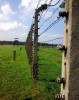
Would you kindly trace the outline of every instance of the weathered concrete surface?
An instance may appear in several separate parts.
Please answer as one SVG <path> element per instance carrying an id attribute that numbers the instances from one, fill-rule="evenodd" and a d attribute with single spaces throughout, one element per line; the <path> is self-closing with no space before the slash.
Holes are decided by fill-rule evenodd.
<path id="1" fill-rule="evenodd" d="M 79 0 L 70 0 L 73 2 L 70 2 L 70 6 L 71 8 L 70 13 L 72 17 L 71 16 L 71 20 L 72 24 L 71 22 L 71 28 L 70 32 L 71 34 L 70 49 L 70 67 L 69 74 L 70 72 L 69 79 L 69 95 L 68 99 L 71 100 L 79 100 Z"/>
<path id="2" fill-rule="evenodd" d="M 69 17 L 67 22 L 67 18 L 65 24 L 65 32 L 64 37 L 65 35 L 64 42 L 65 46 L 67 46 L 67 54 L 65 57 L 63 53 L 62 71 L 62 77 L 65 77 L 66 79 L 66 84 L 63 88 L 63 84 L 61 87 L 61 93 L 64 94 L 65 94 L 65 100 L 79 100 L 79 0 L 66 0 L 66 11 L 70 12 L 69 13 Z M 63 63 L 66 62 L 66 64 Z M 68 28 L 68 32 L 67 30 Z"/>

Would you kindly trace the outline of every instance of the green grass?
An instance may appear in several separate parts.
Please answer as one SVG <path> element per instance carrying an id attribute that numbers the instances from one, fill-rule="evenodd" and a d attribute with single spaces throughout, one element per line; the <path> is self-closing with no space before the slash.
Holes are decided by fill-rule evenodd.
<path id="1" fill-rule="evenodd" d="M 27 54 L 26 56 L 25 48 L 26 47 L 22 46 L 22 50 L 20 52 L 20 47 L 6 46 L 0 46 L 0 100 L 2 99 L 5 100 L 23 100 L 30 97 L 32 98 L 32 100 L 38 100 L 37 98 L 35 99 L 34 98 L 33 88 L 33 82 L 31 78 L 30 67 L 28 63 Z M 58 50 L 50 48 L 39 48 L 39 53 L 38 51 L 39 59 L 39 75 L 38 75 L 40 79 L 47 79 L 47 80 L 55 78 L 60 77 L 61 69 L 61 52 Z M 53 100 L 55 93 L 59 92 L 60 90 L 60 85 L 46 81 L 38 81 L 40 89 L 40 93 L 42 100 Z M 13 52 L 15 48 L 16 50 L 16 61 L 13 60 Z"/>
<path id="2" fill-rule="evenodd" d="M 44 74 L 45 71 L 45 73 L 45 77 L 48 78 L 54 78 L 58 76 L 56 75 L 60 76 L 61 70 L 61 62 L 62 60 L 61 55 L 61 51 L 55 49 L 49 48 L 40 48 L 39 53 L 39 69 L 42 71 L 44 71 L 43 73 L 40 73 L 40 75 Z M 44 75 L 43 76 L 44 78 Z M 47 75 L 48 76 L 46 76 L 46 75 Z"/>
<path id="3" fill-rule="evenodd" d="M 51 48 L 40 48 L 39 51 L 38 55 L 39 53 L 39 78 L 42 79 L 49 80 L 54 79 L 61 76 L 61 63 L 62 59 L 61 55 L 61 51 Z M 43 100 L 54 100 L 54 95 L 60 91 L 60 85 L 56 83 L 54 83 L 47 81 L 43 81 L 41 82 L 40 80 L 40 89 L 42 93 Z"/>
<path id="4" fill-rule="evenodd" d="M 22 47 L 22 51 L 19 50 L 19 47 L 7 46 L 0 46 L 0 80 L 1 78 L 0 83 L 0 97 L 5 98 L 8 100 L 22 100 L 27 97 L 31 94 L 32 81 L 31 79 L 30 70 L 28 62 L 25 51 L 24 47 Z M 13 61 L 13 53 L 15 47 L 16 51 L 16 61 Z"/>

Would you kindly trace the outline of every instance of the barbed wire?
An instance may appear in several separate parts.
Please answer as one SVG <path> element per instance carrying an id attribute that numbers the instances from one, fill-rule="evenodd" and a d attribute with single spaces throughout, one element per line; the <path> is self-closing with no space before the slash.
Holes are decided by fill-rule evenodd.
<path id="1" fill-rule="evenodd" d="M 39 0 L 37 5 L 36 8 L 37 9 L 41 1 L 42 0 Z M 31 26 L 34 25 L 33 20 L 32 18 L 32 21 Z M 35 13 L 34 11 L 33 18 Z M 48 0 L 44 0 L 46 1 Z M 31 29 L 31 28 L 30 27 L 30 29 Z"/>
<path id="2" fill-rule="evenodd" d="M 43 18 L 45 16 L 47 12 L 49 7 L 48 7 L 45 14 L 44 15 L 43 14 L 44 11 L 42 11 L 41 15 L 39 17 L 39 22 L 41 20 L 42 16 L 43 15 Z M 50 0 L 49 4 L 51 4 L 52 0 Z M 45 3 L 46 3 L 46 2 L 45 1 Z"/>
<path id="3" fill-rule="evenodd" d="M 51 5 L 52 2 L 53 0 L 50 0 L 50 2 L 48 3 L 48 6 L 49 6 L 46 11 L 46 13 L 43 15 L 43 12 L 42 12 L 42 15 L 40 16 L 39 21 L 41 20 L 42 17 L 44 17 L 46 14 L 50 6 L 56 6 L 60 2 L 60 0 L 57 1 L 57 3 L 55 3 L 54 5 Z M 43 16 L 42 16 L 43 15 Z"/>
<path id="4" fill-rule="evenodd" d="M 53 26 L 58 23 L 61 19 L 64 19 L 62 18 L 58 18 L 58 19 L 53 22 L 53 23 L 48 26 L 50 27 L 48 27 L 40 34 L 37 36 L 41 36 L 43 34 Z"/>
<path id="5" fill-rule="evenodd" d="M 50 40 L 44 41 L 42 41 L 42 43 L 46 42 L 55 41 L 53 40 L 63 39 L 65 37 L 56 37 L 58 38 L 54 38 Z"/>
<path id="6" fill-rule="evenodd" d="M 53 15 L 54 15 L 55 11 L 54 11 L 50 17 L 50 18 L 49 18 L 42 23 L 41 26 L 45 23 L 44 22 L 48 21 Z M 36 8 L 37 9 L 41 1 L 42 0 L 39 0 L 37 5 Z M 59 1 L 55 4 L 51 6 L 55 6 L 61 1 L 59 0 L 57 0 Z M 50 0 L 51 1 L 47 4 L 50 6 L 52 5 L 50 5 L 52 2 L 52 0 Z M 41 16 L 40 14 L 40 19 L 41 19 L 43 12 L 43 10 Z M 46 12 L 43 16 L 44 17 L 46 15 L 47 11 Z M 45 4 L 46 3 L 48 0 L 45 0 Z M 32 23 L 31 26 L 33 24 L 33 20 L 32 19 Z M 49 8 L 48 6 L 47 10 Z M 57 10 L 57 9 L 56 8 L 56 10 Z M 33 16 L 34 16 L 34 15 L 33 14 Z M 41 27 L 40 26 L 40 28 L 41 28 Z"/>
<path id="7" fill-rule="evenodd" d="M 40 19 L 43 14 L 43 10 L 41 14 L 39 17 L 40 17 L 39 19 L 40 21 Z M 47 4 L 45 3 L 49 0 L 45 0 L 44 4 Z"/>
<path id="8" fill-rule="evenodd" d="M 59 0 L 53 5 L 48 4 L 50 5 L 48 6 L 55 6 L 61 1 Z"/>
<path id="9" fill-rule="evenodd" d="M 39 0 L 37 5 L 36 8 L 37 9 L 41 1 L 42 0 Z"/>
<path id="10" fill-rule="evenodd" d="M 42 27 L 44 23 L 51 19 L 52 17 L 59 8 L 59 7 L 55 9 L 51 16 L 44 21 L 39 27 L 40 29 Z"/>

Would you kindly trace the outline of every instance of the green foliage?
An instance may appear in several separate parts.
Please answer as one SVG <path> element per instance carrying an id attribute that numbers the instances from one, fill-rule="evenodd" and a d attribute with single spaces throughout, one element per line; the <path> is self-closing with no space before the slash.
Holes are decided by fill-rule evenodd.
<path id="1" fill-rule="evenodd" d="M 38 100 L 40 99 L 36 99 L 35 95 L 33 93 L 33 82 L 31 78 L 30 68 L 28 62 L 27 56 L 25 51 L 25 47 L 23 46 L 21 46 L 21 50 L 20 52 L 20 47 L 14 46 L 16 47 L 11 46 L 7 45 L 9 46 L 0 46 L 0 100 L 1 100 L 1 98 L 5 100 L 25 100 L 27 98 L 32 98 L 28 100 Z M 43 79 L 47 79 L 47 80 L 55 78 L 60 77 L 61 69 L 61 52 L 55 49 L 51 48 L 39 48 L 39 54 L 38 52 L 39 58 L 39 76 L 40 80 Z M 53 100 L 55 93 L 56 93 L 60 91 L 60 85 L 47 81 L 38 81 L 38 82 L 40 89 L 40 93 L 42 100 Z M 16 51 L 16 61 L 13 60 L 13 53 L 15 49 Z"/>

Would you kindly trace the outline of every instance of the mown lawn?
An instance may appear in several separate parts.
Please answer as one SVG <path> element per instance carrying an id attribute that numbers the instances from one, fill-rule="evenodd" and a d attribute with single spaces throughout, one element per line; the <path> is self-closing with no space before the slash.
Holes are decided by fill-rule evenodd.
<path id="1" fill-rule="evenodd" d="M 15 46 L 16 47 L 11 46 L 7 45 L 9 46 L 4 45 L 6 46 L 0 46 L 0 100 L 25 100 L 27 98 L 32 98 L 32 100 L 38 100 L 35 96 L 33 92 L 33 82 L 31 78 L 30 67 L 28 63 L 27 54 L 26 56 L 25 47 L 23 46 L 21 47 L 22 49 L 20 52 L 20 47 Z M 59 77 L 60 77 L 61 69 L 61 52 L 58 50 L 50 48 L 39 48 L 39 53 L 38 51 L 39 59 L 39 75 L 38 75 L 40 80 L 43 79 L 49 80 L 52 79 Z M 60 91 L 60 85 L 56 84 L 58 83 L 54 83 L 47 81 L 38 81 L 39 86 L 40 90 L 40 93 L 42 100 L 54 100 L 54 95 Z M 16 51 L 16 61 L 13 60 L 13 54 L 14 48 Z"/>
<path id="2" fill-rule="evenodd" d="M 25 98 L 29 97 L 31 94 L 32 82 L 30 73 L 30 69 L 26 55 L 24 47 L 23 46 L 21 51 L 20 52 L 20 48 L 16 46 L 17 47 L 9 46 L 0 46 L 0 98 L 5 98 L 2 100 L 23 100 Z M 16 61 L 13 60 L 13 52 L 15 48 L 16 50 Z"/>
<path id="3" fill-rule="evenodd" d="M 62 52 L 53 48 L 39 48 L 39 54 L 38 52 L 39 56 L 39 75 L 38 75 L 40 79 L 40 80 L 43 79 L 47 80 L 49 81 L 40 81 L 40 89 L 42 94 L 41 94 L 43 98 L 43 100 L 54 100 L 54 98 L 55 94 L 60 92 L 60 85 L 56 83 L 50 82 L 49 80 L 56 79 L 56 78 L 61 76 L 61 68 L 62 56 L 61 52 L 62 54 Z"/>

